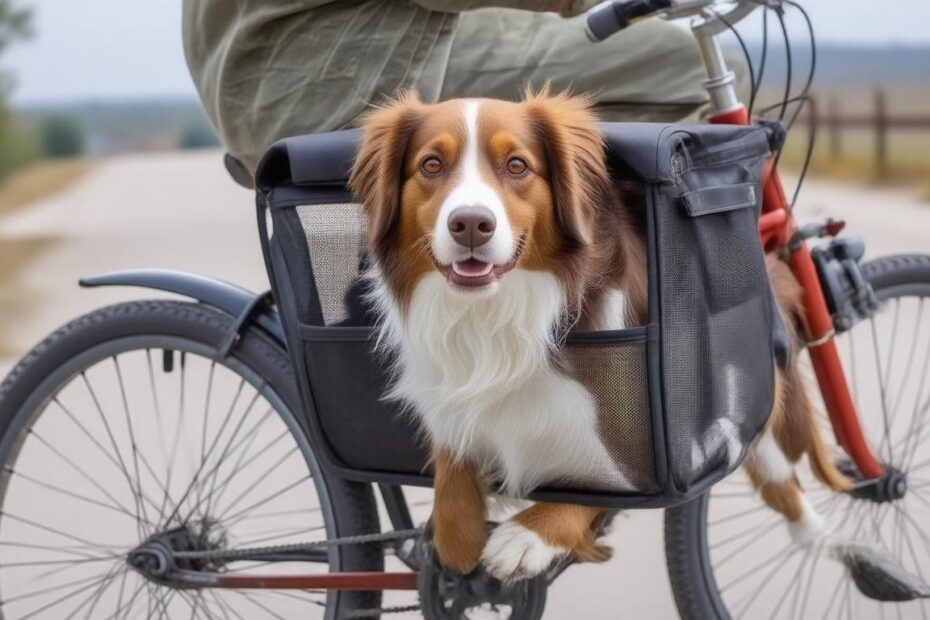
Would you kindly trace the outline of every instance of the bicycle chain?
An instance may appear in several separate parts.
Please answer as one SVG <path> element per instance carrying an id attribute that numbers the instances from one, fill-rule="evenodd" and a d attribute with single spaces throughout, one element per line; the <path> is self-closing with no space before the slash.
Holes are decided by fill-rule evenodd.
<path id="1" fill-rule="evenodd" d="M 172 554 L 174 558 L 183 559 L 241 560 L 249 559 L 250 557 L 278 553 L 292 553 L 331 546 L 338 546 L 403 540 L 419 536 L 422 532 L 422 528 L 416 528 L 382 533 L 366 534 L 311 542 L 241 549 L 197 551 L 176 551 Z M 352 610 L 344 613 L 341 617 L 349 619 L 377 617 L 381 615 L 420 611 L 420 604 L 413 605 Z"/>
<path id="2" fill-rule="evenodd" d="M 418 605 L 398 606 L 381 608 L 363 609 L 345 612 L 340 616 L 343 618 L 360 618 L 377 617 L 383 614 L 392 614 L 419 611 L 422 606 Z"/>
<path id="3" fill-rule="evenodd" d="M 286 554 L 332 546 L 340 546 L 352 544 L 361 544 L 402 540 L 419 536 L 421 532 L 419 528 L 388 532 L 358 535 L 310 542 L 240 549 L 221 549 L 198 551 L 173 551 L 172 556 L 178 559 L 203 559 L 232 561 L 237 560 L 246 560 L 252 557 L 278 553 Z"/>

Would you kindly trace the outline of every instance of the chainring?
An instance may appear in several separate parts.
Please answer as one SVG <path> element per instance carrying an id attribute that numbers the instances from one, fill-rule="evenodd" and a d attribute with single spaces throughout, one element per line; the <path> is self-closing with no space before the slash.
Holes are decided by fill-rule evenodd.
<path id="1" fill-rule="evenodd" d="M 490 575 L 480 566 L 467 575 L 440 566 L 431 541 L 431 528 L 427 527 L 420 541 L 417 553 L 419 558 L 418 585 L 422 616 L 427 620 L 466 620 L 490 618 L 507 618 L 513 620 L 541 620 L 545 608 L 548 584 L 546 574 L 529 579 L 508 583 L 504 583 Z"/>

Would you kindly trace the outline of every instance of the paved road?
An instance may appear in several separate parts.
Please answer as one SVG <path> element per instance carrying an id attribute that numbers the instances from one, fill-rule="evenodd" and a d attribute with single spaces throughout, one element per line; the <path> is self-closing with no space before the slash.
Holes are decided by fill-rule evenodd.
<path id="1" fill-rule="evenodd" d="M 17 273 L 0 283 L 0 292 L 26 296 L 17 313 L 2 318 L 3 351 L 20 353 L 65 320 L 105 303 L 152 294 L 120 289 L 81 291 L 75 284 L 80 276 L 107 270 L 153 266 L 185 269 L 221 277 L 257 290 L 267 287 L 254 224 L 253 196 L 225 179 L 218 152 L 130 156 L 105 162 L 67 193 L 0 220 L 0 243 L 38 239 L 48 241 L 40 252 Z M 637 512 L 620 518 L 611 537 L 617 551 L 614 559 L 606 566 L 573 567 L 553 588 L 548 618 L 671 617 L 675 614 L 665 574 L 659 512 Z M 930 251 L 930 204 L 922 204 L 905 191 L 864 189 L 810 181 L 799 208 L 806 215 L 834 215 L 847 219 L 851 229 L 869 235 L 871 254 L 907 251 Z M 6 373 L 14 359 L 0 357 L 0 374 Z"/>

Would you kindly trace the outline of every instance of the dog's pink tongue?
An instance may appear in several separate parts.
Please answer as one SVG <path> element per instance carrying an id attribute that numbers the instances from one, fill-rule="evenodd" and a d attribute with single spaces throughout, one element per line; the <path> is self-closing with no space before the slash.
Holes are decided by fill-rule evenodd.
<path id="1" fill-rule="evenodd" d="M 476 277 L 483 276 L 489 273 L 492 267 L 490 263 L 485 262 L 472 258 L 467 260 L 453 263 L 453 270 L 459 275 L 469 277 Z"/>

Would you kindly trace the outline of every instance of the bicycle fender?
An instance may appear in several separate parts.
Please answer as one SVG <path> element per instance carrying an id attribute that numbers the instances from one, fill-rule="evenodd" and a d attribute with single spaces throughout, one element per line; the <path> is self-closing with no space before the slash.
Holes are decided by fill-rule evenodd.
<path id="1" fill-rule="evenodd" d="M 235 318 L 247 316 L 274 338 L 286 350 L 284 330 L 277 312 L 266 303 L 260 303 L 267 293 L 258 294 L 241 287 L 219 279 L 183 271 L 160 269 L 137 269 L 103 273 L 79 279 L 80 286 L 90 288 L 105 286 L 130 286 L 170 292 L 190 298 L 224 312 Z"/>

